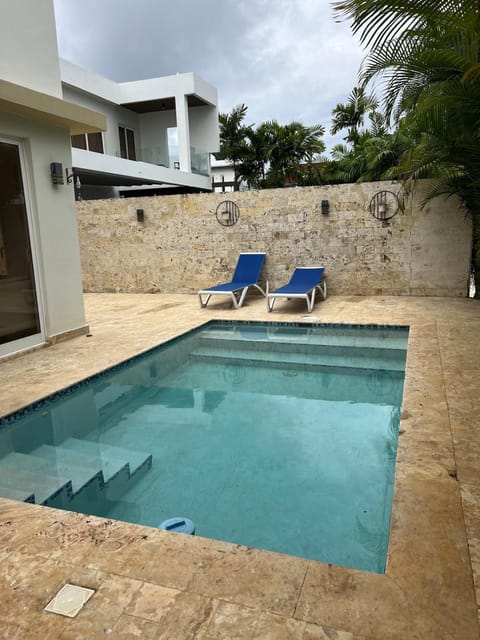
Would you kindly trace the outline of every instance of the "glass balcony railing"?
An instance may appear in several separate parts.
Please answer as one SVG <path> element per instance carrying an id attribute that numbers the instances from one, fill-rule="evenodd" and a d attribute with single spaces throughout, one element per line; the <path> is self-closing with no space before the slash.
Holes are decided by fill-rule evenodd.
<path id="1" fill-rule="evenodd" d="M 165 149 L 158 146 L 157 147 L 143 147 L 138 150 L 137 155 L 137 160 L 156 165 L 161 166 L 173 168 L 169 161 L 168 153 Z"/>
<path id="2" fill-rule="evenodd" d="M 167 152 L 165 148 L 157 147 L 143 147 L 136 150 L 136 160 L 159 166 L 166 167 L 172 169 L 179 169 L 180 165 L 179 158 L 178 149 L 172 148 Z M 207 176 L 210 176 L 210 154 L 191 145 L 190 149 L 191 159 L 191 173 Z M 114 153 L 118 158 L 121 155 L 119 149 Z"/>
<path id="3" fill-rule="evenodd" d="M 191 169 L 192 173 L 208 176 L 210 175 L 210 154 L 207 152 L 199 149 L 195 147 L 191 146 L 190 148 L 191 160 Z"/>

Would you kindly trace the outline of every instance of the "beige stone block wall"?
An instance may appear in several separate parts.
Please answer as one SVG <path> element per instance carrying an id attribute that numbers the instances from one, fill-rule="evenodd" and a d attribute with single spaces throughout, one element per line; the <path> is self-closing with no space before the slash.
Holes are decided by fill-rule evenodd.
<path id="1" fill-rule="evenodd" d="M 265 251 L 267 255 L 263 276 L 269 280 L 271 289 L 285 283 L 295 266 L 321 265 L 326 268 L 329 293 L 345 295 L 414 295 L 467 296 L 472 230 L 471 221 L 454 198 L 433 200 L 423 209 L 419 206 L 427 187 L 423 184 L 386 225 L 371 215 L 367 207 L 374 194 L 384 189 L 400 194 L 401 185 L 389 182 L 268 190 L 222 194 L 218 193 L 89 201 L 77 203 L 78 220 L 85 292 L 194 292 L 201 288 L 229 280 L 241 251 Z M 234 200 L 241 210 L 238 221 L 233 227 L 224 227 L 217 222 L 216 207 L 224 200 Z M 330 202 L 330 215 L 321 215 L 321 200 Z M 144 222 L 137 222 L 136 209 L 144 209 Z"/>

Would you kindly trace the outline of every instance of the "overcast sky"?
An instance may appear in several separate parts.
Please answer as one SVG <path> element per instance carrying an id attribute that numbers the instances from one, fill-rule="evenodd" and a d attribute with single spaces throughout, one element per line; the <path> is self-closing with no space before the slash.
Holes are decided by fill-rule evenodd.
<path id="1" fill-rule="evenodd" d="M 357 81 L 357 73 L 364 54 L 345 22 L 336 23 L 329 0 L 175 0 L 171 2 L 155 0 L 54 0 L 60 56 L 83 67 L 116 81 L 136 80 L 184 72 L 195 72 L 218 89 L 219 110 L 226 113 L 241 102 L 249 106 L 245 123 L 257 125 L 264 121 L 274 119 L 283 124 L 296 120 L 308 125 L 320 123 L 326 127 L 325 141 L 328 148 L 341 138 L 329 135 L 332 108 L 339 102 L 344 102 Z"/>

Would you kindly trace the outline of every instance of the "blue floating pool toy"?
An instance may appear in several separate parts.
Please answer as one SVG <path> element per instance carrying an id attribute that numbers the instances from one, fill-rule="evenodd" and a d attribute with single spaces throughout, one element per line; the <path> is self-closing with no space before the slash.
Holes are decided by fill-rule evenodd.
<path id="1" fill-rule="evenodd" d="M 192 535 L 195 535 L 195 525 L 193 521 L 187 518 L 176 517 L 163 521 L 159 526 L 159 528 L 164 530 Z"/>

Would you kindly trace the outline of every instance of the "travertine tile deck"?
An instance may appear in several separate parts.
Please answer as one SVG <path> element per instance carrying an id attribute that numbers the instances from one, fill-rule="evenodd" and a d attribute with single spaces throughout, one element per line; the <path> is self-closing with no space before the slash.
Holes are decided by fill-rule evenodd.
<path id="1" fill-rule="evenodd" d="M 409 324 L 410 334 L 387 573 L 378 575 L 244 547 L 0 499 L 0 639 L 161 638 L 169 639 L 276 640 L 478 640 L 478 605 L 480 601 L 480 340 L 480 301 L 460 299 L 393 297 L 332 297 L 318 303 L 308 318 L 302 304 L 280 304 L 273 314 L 266 313 L 265 300 L 253 297 L 237 312 L 218 302 L 201 311 L 195 295 L 87 294 L 85 300 L 92 337 L 83 336 L 0 363 L 0 416 L 213 318 L 378 324 Z M 66 582 L 98 590 L 75 619 L 44 612 L 43 608 Z"/>

